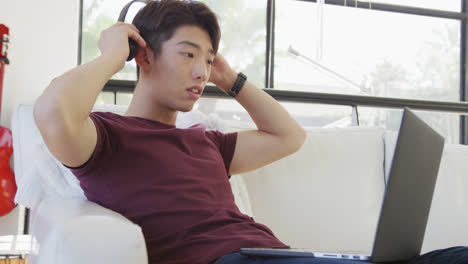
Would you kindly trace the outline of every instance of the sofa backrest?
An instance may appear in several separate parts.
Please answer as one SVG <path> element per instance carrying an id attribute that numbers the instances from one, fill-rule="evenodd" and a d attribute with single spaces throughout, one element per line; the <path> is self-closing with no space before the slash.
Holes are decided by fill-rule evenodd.
<path id="1" fill-rule="evenodd" d="M 456 246 L 468 246 L 468 228 L 466 228 L 468 221 L 468 146 L 456 144 L 445 144 L 433 197 L 424 240 L 422 250 L 423 253 L 438 249 Z M 398 132 L 390 132 L 386 131 L 384 136 L 386 161 L 385 162 L 387 181 L 398 135 Z"/>
<path id="2" fill-rule="evenodd" d="M 336 129 L 308 129 L 306 142 L 298 152 L 261 169 L 242 175 L 248 189 L 255 220 L 270 227 L 277 236 L 286 243 L 294 247 L 307 248 L 324 251 L 358 251 L 366 253 L 371 251 L 384 190 L 384 156 L 383 129 L 375 128 L 340 128 Z"/>
<path id="3" fill-rule="evenodd" d="M 455 246 L 468 246 L 468 146 L 453 144 L 446 144 L 444 149 L 433 199 L 425 236 L 423 247 L 423 252 L 427 252 L 435 249 L 444 248 Z"/>
<path id="4" fill-rule="evenodd" d="M 293 246 L 332 249 L 339 245 L 338 241 L 350 241 L 341 245 L 342 248 L 355 249 L 370 249 L 383 190 L 383 130 L 370 128 L 314 129 L 308 131 L 308 138 L 303 148 L 295 154 L 259 170 L 243 175 L 236 175 L 231 178 L 231 184 L 236 201 L 241 211 L 270 226 L 279 237 Z M 52 156 L 45 145 L 34 121 L 32 113 L 33 105 L 19 105 L 15 111 L 12 126 L 14 141 L 15 174 L 19 189 L 15 198 L 17 203 L 33 208 L 43 199 L 61 199 L 65 198 L 86 199 L 76 178 Z M 178 127 L 187 127 L 200 122 L 204 123 L 211 129 L 230 130 L 229 123 L 224 123 L 215 116 L 208 116 L 195 111 L 187 114 L 182 114 L 178 120 Z M 109 111 L 120 114 L 125 112 L 126 106 L 98 105 L 92 110 L 97 111 Z"/>
<path id="5" fill-rule="evenodd" d="M 294 247 L 307 248 L 323 251 L 371 253 L 385 186 L 391 165 L 398 133 L 371 128 L 340 128 L 338 129 L 316 129 L 307 131 L 308 137 L 300 151 L 277 162 L 241 176 L 246 184 L 251 200 L 251 206 L 255 219 L 269 226 L 279 238 Z M 456 246 L 468 246 L 468 191 L 468 146 L 456 144 L 445 144 L 421 253 Z"/>

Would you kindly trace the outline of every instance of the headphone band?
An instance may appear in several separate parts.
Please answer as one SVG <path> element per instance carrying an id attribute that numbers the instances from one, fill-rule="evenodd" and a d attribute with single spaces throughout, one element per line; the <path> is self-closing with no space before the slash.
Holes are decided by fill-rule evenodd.
<path id="1" fill-rule="evenodd" d="M 141 2 L 147 4 L 152 0 L 132 0 L 132 1 L 126 4 L 122 9 L 119 16 L 118 21 L 123 22 L 125 21 L 125 18 L 130 7 L 133 3 L 137 2 Z"/>

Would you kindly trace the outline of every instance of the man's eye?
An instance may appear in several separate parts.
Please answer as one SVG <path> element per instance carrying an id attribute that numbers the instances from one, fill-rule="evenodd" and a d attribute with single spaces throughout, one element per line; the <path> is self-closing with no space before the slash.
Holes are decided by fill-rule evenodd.
<path id="1" fill-rule="evenodd" d="M 193 53 L 182 53 L 183 55 L 187 57 L 192 58 L 194 57 Z"/>
<path id="2" fill-rule="evenodd" d="M 207 62 L 210 66 L 211 64 L 212 66 L 213 62 L 212 60 L 208 60 Z"/>

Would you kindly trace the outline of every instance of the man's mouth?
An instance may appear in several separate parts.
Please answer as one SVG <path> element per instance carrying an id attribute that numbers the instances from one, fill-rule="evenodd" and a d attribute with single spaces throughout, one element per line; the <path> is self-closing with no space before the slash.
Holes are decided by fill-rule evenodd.
<path id="1" fill-rule="evenodd" d="M 192 92 L 198 94 L 200 93 L 199 89 L 195 88 L 191 88 L 193 89 L 188 89 Z"/>
<path id="2" fill-rule="evenodd" d="M 203 90 L 202 89 L 200 86 L 193 86 L 187 89 L 188 94 L 193 98 L 191 99 L 199 99 L 199 97 L 200 97 Z"/>

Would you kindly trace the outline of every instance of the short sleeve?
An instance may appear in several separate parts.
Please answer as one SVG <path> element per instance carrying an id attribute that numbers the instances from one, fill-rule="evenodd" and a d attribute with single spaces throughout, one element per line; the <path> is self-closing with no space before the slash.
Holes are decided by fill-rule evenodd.
<path id="1" fill-rule="evenodd" d="M 229 176 L 229 170 L 234 153 L 237 140 L 237 132 L 228 133 L 224 133 L 217 131 L 206 131 L 207 136 L 217 147 L 224 161 L 224 165 Z"/>
<path id="2" fill-rule="evenodd" d="M 110 146 L 110 139 L 109 132 L 102 117 L 97 113 L 91 113 L 90 117 L 94 124 L 96 128 L 97 136 L 97 142 L 94 151 L 89 160 L 79 167 L 71 168 L 70 169 L 77 178 L 84 177 L 89 174 L 88 172 L 94 168 L 100 159 L 106 151 L 111 151 Z"/>

